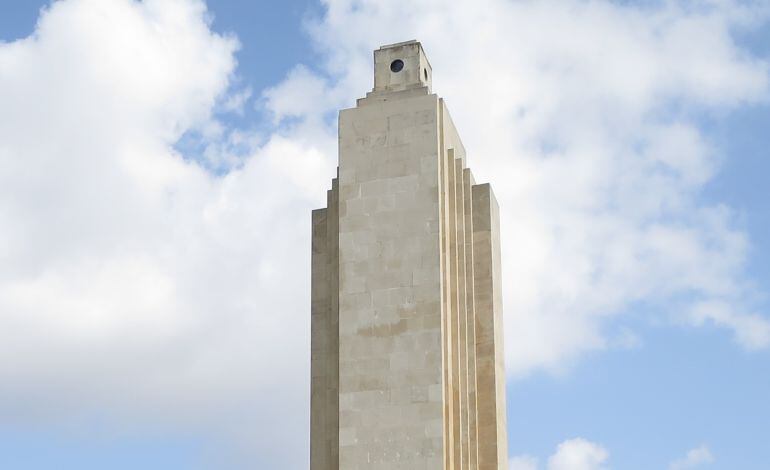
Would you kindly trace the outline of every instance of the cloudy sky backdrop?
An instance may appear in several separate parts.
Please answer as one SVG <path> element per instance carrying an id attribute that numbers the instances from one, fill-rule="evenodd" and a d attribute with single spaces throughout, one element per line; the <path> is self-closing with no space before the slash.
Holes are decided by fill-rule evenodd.
<path id="1" fill-rule="evenodd" d="M 0 468 L 19 469 L 304 469 L 308 460 L 310 210 L 321 206 L 336 165 L 336 113 L 372 88 L 372 50 L 380 45 L 415 38 L 421 40 L 434 68 L 434 90 L 447 100 L 478 181 L 491 181 L 501 204 L 511 470 L 765 469 L 770 457 L 770 301 L 770 188 L 770 5 L 763 1 L 435 0 L 299 0 L 280 2 L 172 0 L 1 0 L 0 5 Z"/>

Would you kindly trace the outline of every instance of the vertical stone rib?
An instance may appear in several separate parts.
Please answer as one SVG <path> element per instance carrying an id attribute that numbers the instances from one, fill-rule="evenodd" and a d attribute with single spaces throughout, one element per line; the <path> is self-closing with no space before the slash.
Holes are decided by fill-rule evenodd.
<path id="1" fill-rule="evenodd" d="M 451 309 L 450 265 L 449 261 L 450 257 L 449 241 L 450 231 L 448 220 L 449 202 L 448 193 L 449 180 L 448 158 L 444 153 L 445 140 L 444 131 L 444 116 L 442 107 L 439 113 L 439 166 L 440 170 L 439 179 L 440 227 L 440 256 L 442 319 L 442 362 L 444 423 L 443 430 L 444 454 L 444 470 L 455 470 L 453 431 L 454 423 L 454 415 L 452 386 L 453 374 L 451 325 L 452 307 Z"/>
<path id="2" fill-rule="evenodd" d="M 327 240 L 328 266 L 327 270 L 329 290 L 329 300 L 327 340 L 329 345 L 327 357 L 327 399 L 326 406 L 328 407 L 326 433 L 327 442 L 329 447 L 329 468 L 335 470 L 339 468 L 339 432 L 339 323 L 339 230 L 339 202 L 338 179 L 334 178 L 332 182 L 332 189 L 327 192 Z"/>
<path id="3" fill-rule="evenodd" d="M 338 264 L 338 202 L 337 179 L 332 180 L 332 189 L 327 192 L 327 208 L 312 211 L 311 299 L 311 454 L 310 470 L 330 470 L 338 468 L 338 379 Z"/>
<path id="4" fill-rule="evenodd" d="M 465 255 L 466 271 L 465 275 L 466 293 L 466 319 L 467 329 L 466 333 L 467 343 L 467 371 L 468 383 L 467 388 L 469 449 L 469 469 L 474 470 L 478 468 L 477 404 L 476 389 L 476 365 L 475 342 L 475 322 L 473 254 L 472 198 L 472 192 L 471 187 L 476 183 L 469 168 L 463 170 L 463 182 L 465 218 Z"/>
<path id="5" fill-rule="evenodd" d="M 476 345 L 479 465 L 480 470 L 498 470 L 507 468 L 507 449 L 505 423 L 505 377 L 503 361 L 502 326 L 502 309 L 500 259 L 499 221 L 497 204 L 489 184 L 472 186 L 473 212 L 474 262 L 476 330 Z"/>
<path id="6" fill-rule="evenodd" d="M 504 338 L 501 257 L 501 247 L 499 217 L 499 206 L 489 184 L 489 188 L 493 273 L 493 295 L 494 329 L 495 344 L 494 348 L 496 373 L 496 406 L 497 460 L 499 469 L 507 469 L 508 456 L 507 447 L 507 421 L 505 393 L 506 389 L 506 379 L 504 361 Z"/>
<path id="7" fill-rule="evenodd" d="M 467 310 L 465 233 L 465 202 L 463 168 L 463 158 L 454 158 L 455 167 L 457 226 L 457 249 L 458 269 L 457 273 L 458 295 L 458 321 L 459 383 L 459 392 L 461 447 L 461 468 L 466 469 L 470 468 L 470 446 L 468 392 L 468 365 Z"/>
<path id="8" fill-rule="evenodd" d="M 450 312 L 450 334 L 452 349 L 451 354 L 452 368 L 451 393 L 453 421 L 451 437 L 453 444 L 453 457 L 456 469 L 462 470 L 461 437 L 460 369 L 459 315 L 458 274 L 457 212 L 456 183 L 456 166 L 454 160 L 454 150 L 450 148 L 446 155 L 449 178 L 448 191 L 449 258 Z"/>
<path id="9" fill-rule="evenodd" d="M 330 286 L 328 272 L 329 262 L 327 236 L 328 209 L 320 209 L 312 211 L 311 295 L 311 441 L 310 470 L 330 470 L 330 450 L 327 440 L 327 426 L 330 409 L 327 405 L 327 377 L 329 373 L 327 365 L 330 352 L 328 343 Z"/>

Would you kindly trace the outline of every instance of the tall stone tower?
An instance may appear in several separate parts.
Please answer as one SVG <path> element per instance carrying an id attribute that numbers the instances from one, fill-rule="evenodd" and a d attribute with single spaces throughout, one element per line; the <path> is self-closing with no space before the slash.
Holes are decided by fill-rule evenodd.
<path id="1" fill-rule="evenodd" d="M 406 469 L 425 470 L 506 469 L 507 463 L 498 206 L 489 184 L 477 184 L 465 163 L 466 153 L 443 100 L 431 92 L 432 69 L 420 43 L 412 41 L 382 47 L 374 52 L 374 88 L 352 108 L 341 111 L 339 117 L 339 171 L 328 194 L 327 207 L 312 213 L 312 313 L 311 470 Z"/>

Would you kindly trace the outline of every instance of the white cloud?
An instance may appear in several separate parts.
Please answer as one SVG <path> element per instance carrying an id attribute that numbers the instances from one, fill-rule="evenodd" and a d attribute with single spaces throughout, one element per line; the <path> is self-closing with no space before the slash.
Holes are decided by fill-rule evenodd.
<path id="1" fill-rule="evenodd" d="M 371 50 L 382 44 L 414 37 L 422 40 L 434 69 L 434 90 L 446 98 L 469 153 L 469 162 L 479 181 L 491 181 L 500 201 L 503 233 L 507 367 L 514 376 L 544 367 L 559 371 L 587 350 L 608 348 L 624 342 L 615 339 L 616 317 L 641 301 L 656 313 L 667 312 L 675 321 L 698 325 L 687 312 L 703 303 L 724 305 L 726 314 L 708 317 L 717 325 L 731 330 L 740 344 L 751 349 L 768 347 L 764 331 L 770 327 L 766 314 L 755 313 L 753 288 L 743 269 L 750 247 L 747 235 L 736 228 L 729 207 L 701 202 L 700 193 L 717 172 L 722 158 L 703 133 L 695 116 L 768 99 L 768 62 L 746 54 L 732 37 L 734 31 L 750 28 L 767 19 L 767 9 L 728 1 L 705 3 L 695 8 L 674 1 L 639 7 L 606 2 L 512 2 L 485 0 L 475 2 L 327 0 L 327 14 L 311 28 L 316 41 L 326 54 L 325 75 L 290 77 L 276 89 L 291 90 L 309 82 L 326 93 L 311 106 L 302 92 L 302 110 L 291 115 L 309 118 L 341 106 L 349 106 L 371 86 Z"/>
<path id="2" fill-rule="evenodd" d="M 705 464 L 709 464 L 714 462 L 714 458 L 711 452 L 707 446 L 702 445 L 687 452 L 686 456 L 680 459 L 673 461 L 669 466 L 669 470 L 684 470 L 699 467 Z"/>
<path id="3" fill-rule="evenodd" d="M 510 459 L 508 467 L 509 470 L 537 470 L 538 466 L 538 462 L 536 458 L 529 456 L 524 455 L 522 456 L 515 456 Z"/>
<path id="4" fill-rule="evenodd" d="M 565 441 L 559 445 L 555 454 L 548 459 L 548 470 L 601 470 L 607 468 L 603 465 L 609 457 L 608 453 L 602 446 L 580 438 Z"/>
<path id="5" fill-rule="evenodd" d="M 226 100 L 221 104 L 224 111 L 236 113 L 243 116 L 245 106 L 252 96 L 253 90 L 248 87 L 240 91 L 229 95 Z"/>
<path id="6" fill-rule="evenodd" d="M 298 65 L 290 72 L 285 80 L 276 87 L 267 89 L 263 93 L 265 107 L 272 112 L 276 121 L 289 117 L 301 117 L 306 118 L 315 114 L 329 106 L 328 96 L 325 81 L 306 67 L 302 65 Z"/>
<path id="7" fill-rule="evenodd" d="M 556 451 L 547 459 L 547 470 L 606 470 L 605 464 L 609 457 L 609 453 L 602 446 L 581 438 L 573 438 L 565 441 L 558 445 Z M 536 458 L 528 455 L 513 456 L 509 463 L 509 470 L 538 470 L 539 466 Z"/>
<path id="8" fill-rule="evenodd" d="M 669 309 L 673 298 L 689 323 L 711 322 L 732 330 L 745 347 L 767 347 L 767 320 L 749 303 L 743 266 L 748 250 L 747 236 L 734 228 L 729 208 L 700 204 L 697 194 L 716 172 L 719 158 L 690 115 L 692 110 L 723 111 L 766 98 L 767 64 L 743 54 L 730 35 L 762 15 L 726 1 L 690 11 L 671 3 L 645 9 L 595 2 L 545 2 L 329 1 L 327 14 L 312 26 L 315 45 L 328 59 L 318 71 L 298 65 L 283 82 L 261 93 L 261 102 L 283 126 L 264 140 L 216 122 L 211 115 L 216 106 L 237 111 L 249 101 L 246 93 L 230 91 L 237 40 L 211 33 L 204 4 L 195 0 L 68 0 L 55 3 L 43 14 L 33 37 L 0 45 L 0 108 L 9 119 L 0 120 L 0 380 L 0 414 L 19 423 L 106 413 L 118 423 L 182 427 L 191 432 L 205 431 L 254 452 L 246 468 L 306 468 L 310 209 L 321 204 L 335 165 L 335 129 L 322 116 L 352 102 L 371 87 L 371 50 L 383 43 L 417 37 L 423 41 L 434 66 L 435 90 L 446 97 L 466 144 L 477 179 L 492 181 L 503 209 L 508 367 L 516 375 L 542 367 L 559 368 L 589 349 L 638 342 L 631 331 L 605 332 L 607 319 L 641 300 Z M 173 148 L 181 134 L 197 129 L 209 140 L 206 158 L 224 171 L 218 176 Z M 585 440 L 564 442 L 548 465 L 561 465 L 572 457 L 595 467 L 606 461 L 606 452 Z M 230 155 L 232 145 L 250 148 L 249 155 Z"/>
<path id="9" fill-rule="evenodd" d="M 718 326 L 727 327 L 735 331 L 735 340 L 750 350 L 762 349 L 770 345 L 770 325 L 762 314 L 738 312 L 725 302 L 716 300 L 699 302 L 692 306 L 688 320 L 693 324 L 699 326 L 705 323 L 710 322 Z"/>
<path id="10" fill-rule="evenodd" d="M 187 433 L 210 433 L 216 441 L 251 451 L 250 462 L 274 462 L 277 469 L 306 467 L 307 384 L 309 327 L 307 265 L 310 212 L 320 195 L 309 197 L 308 178 L 288 179 L 285 158 L 303 162 L 308 171 L 319 170 L 317 149 L 298 140 L 283 143 L 277 137 L 238 168 L 216 177 L 172 148 L 183 132 L 197 129 L 209 136 L 218 125 L 210 116 L 217 103 L 235 103 L 246 96 L 226 93 L 236 66 L 237 40 L 211 32 L 204 3 L 192 0 L 72 0 L 53 3 L 42 15 L 33 37 L 0 45 L 0 108 L 8 119 L 0 120 L 0 381 L 0 410 L 6 424 L 26 425 L 35 420 L 81 421 L 94 414 L 125 429 L 182 428 Z"/>

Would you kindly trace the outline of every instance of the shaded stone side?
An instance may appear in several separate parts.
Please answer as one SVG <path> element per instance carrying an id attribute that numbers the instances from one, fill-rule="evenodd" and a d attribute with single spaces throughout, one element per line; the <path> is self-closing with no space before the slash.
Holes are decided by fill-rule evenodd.
<path id="1" fill-rule="evenodd" d="M 452 275 L 450 259 L 451 259 L 450 245 L 449 206 L 448 188 L 451 180 L 449 170 L 451 161 L 447 149 L 447 142 L 444 123 L 446 114 L 442 111 L 439 116 L 439 132 L 441 153 L 439 178 L 440 184 L 439 194 L 440 208 L 440 232 L 441 312 L 442 336 L 442 371 L 443 419 L 444 467 L 447 470 L 455 470 L 456 455 L 455 450 L 456 442 L 454 433 L 456 417 L 453 382 L 454 375 L 452 323 L 451 279 Z"/>
<path id="2" fill-rule="evenodd" d="M 327 216 L 328 212 L 326 208 L 312 211 L 311 297 L 311 420 L 310 466 L 311 470 L 329 470 L 330 456 L 329 447 L 326 437 L 326 429 L 329 409 L 325 405 L 327 398 L 326 384 L 328 371 L 326 365 L 328 356 L 330 352 L 327 340 L 330 290 L 328 282 Z"/>
<path id="3" fill-rule="evenodd" d="M 467 343 L 467 369 L 468 383 L 467 392 L 469 451 L 469 469 L 478 469 L 478 452 L 477 407 L 476 384 L 477 380 L 476 371 L 475 306 L 475 279 L 473 263 L 472 192 L 472 186 L 476 183 L 470 169 L 463 169 L 465 224 L 466 301 L 467 323 L 466 339 Z"/>
<path id="4" fill-rule="evenodd" d="M 332 182 L 332 189 L 327 192 L 327 208 L 314 210 L 312 214 L 311 296 L 311 445 L 310 470 L 336 470 L 338 466 L 338 325 L 338 203 L 337 179 Z"/>
<path id="5" fill-rule="evenodd" d="M 472 173 L 465 166 L 465 151 L 445 104 L 441 99 L 440 139 L 444 155 L 441 166 L 442 236 L 442 284 L 444 288 L 443 301 L 445 371 L 445 469 L 462 470 L 478 468 L 478 454 L 476 354 L 473 251 L 472 202 L 472 187 L 475 183 Z"/>
<path id="6" fill-rule="evenodd" d="M 450 434 L 453 466 L 450 468 L 463 469 L 462 441 L 462 409 L 460 379 L 461 370 L 459 293 L 458 272 L 458 238 L 456 180 L 456 169 L 454 148 L 448 148 L 445 154 L 448 178 L 445 196 L 447 200 L 447 218 L 446 222 L 447 230 L 447 265 L 449 269 L 447 273 L 447 289 L 448 299 L 447 303 L 448 329 L 450 348 L 449 364 L 451 364 L 449 388 L 453 421 Z M 445 135 L 448 124 L 448 115 L 445 112 L 442 131 Z"/>
<path id="7" fill-rule="evenodd" d="M 470 411 L 468 396 L 469 381 L 468 370 L 468 351 L 469 345 L 467 333 L 468 325 L 466 270 L 468 254 L 465 249 L 466 230 L 465 221 L 465 199 L 463 179 L 463 160 L 455 158 L 454 162 L 455 166 L 455 185 L 457 240 L 457 256 L 458 268 L 457 275 L 458 297 L 457 302 L 458 328 L 459 334 L 457 343 L 459 354 L 458 370 L 459 374 L 460 418 L 461 462 L 463 469 L 471 468 L 470 459 L 470 448 L 475 442 L 475 436 L 471 437 L 469 431 L 469 419 Z"/>
<path id="8" fill-rule="evenodd" d="M 505 378 L 503 345 L 501 272 L 498 206 L 489 184 L 472 186 L 473 218 L 473 253 L 475 286 L 476 342 L 476 362 L 478 421 L 478 468 L 482 470 L 503 469 L 507 468 L 507 449 L 505 395 Z"/>
<path id="9" fill-rule="evenodd" d="M 336 470 L 339 466 L 339 310 L 339 202 L 338 179 L 333 179 L 331 190 L 327 192 L 327 204 L 328 212 L 327 225 L 328 269 L 329 277 L 328 282 L 330 295 L 329 300 L 329 329 L 327 334 L 329 349 L 327 360 L 328 373 L 327 378 L 327 389 L 328 393 L 326 405 L 328 409 L 327 413 L 328 419 L 326 429 L 326 437 L 329 447 L 330 461 L 329 459 L 330 468 Z"/>

